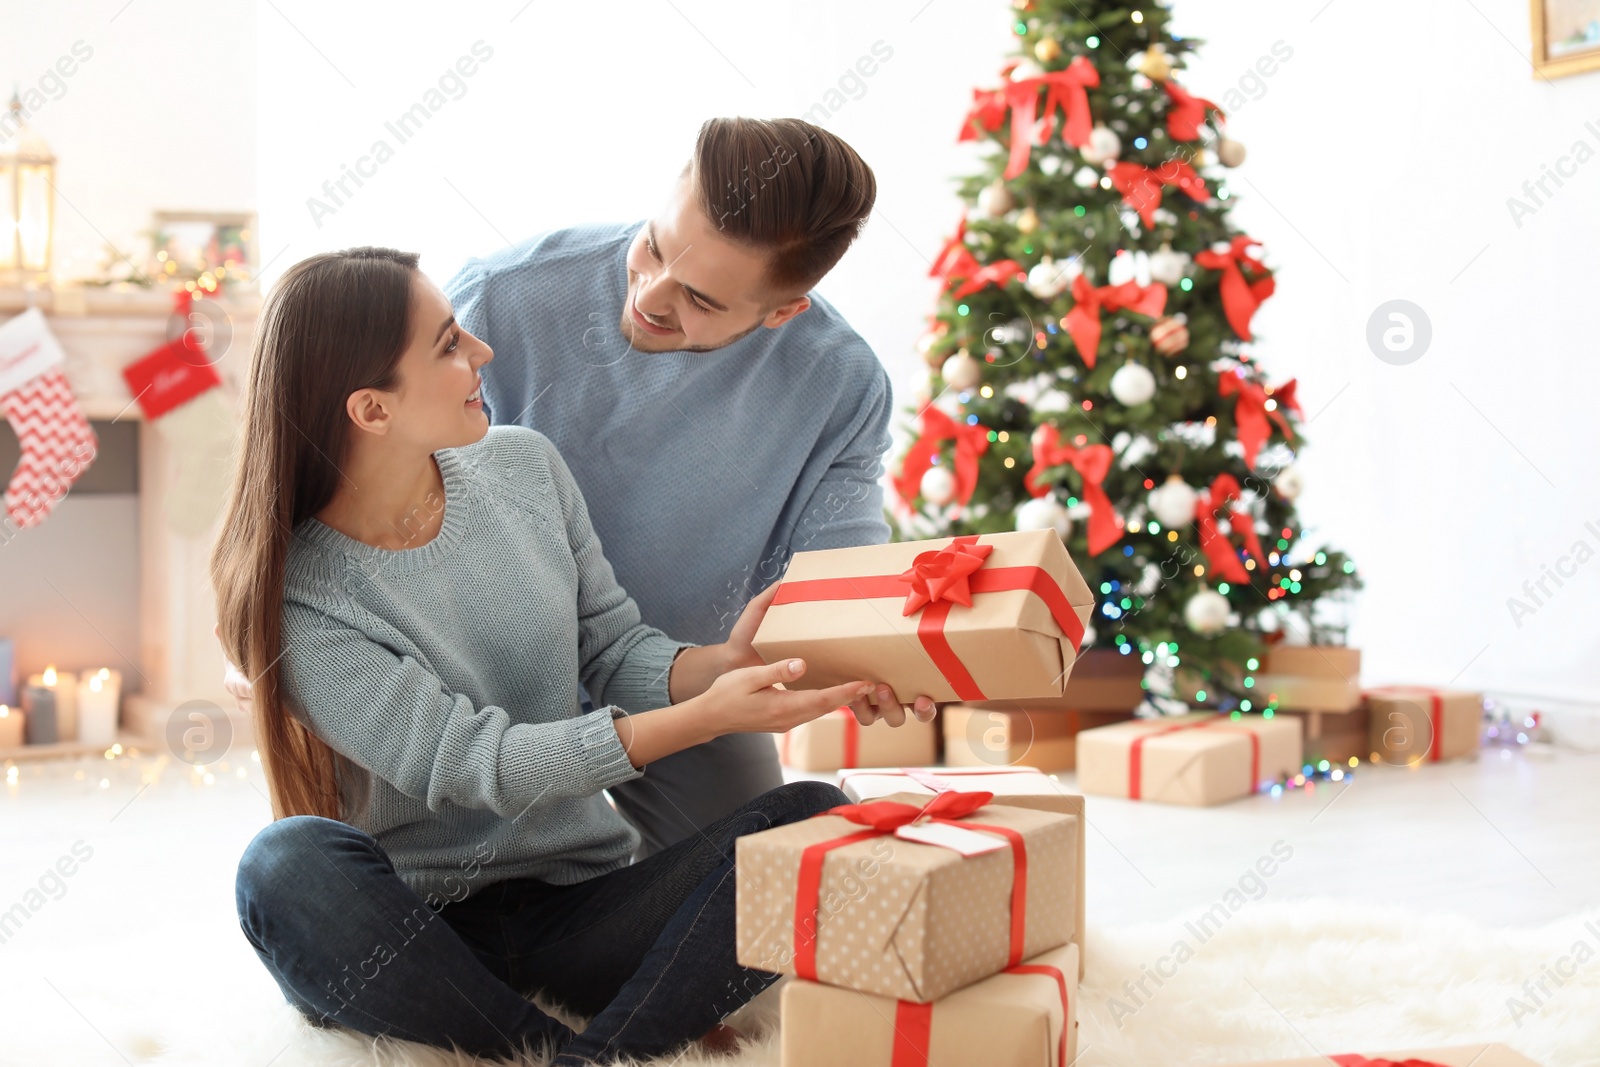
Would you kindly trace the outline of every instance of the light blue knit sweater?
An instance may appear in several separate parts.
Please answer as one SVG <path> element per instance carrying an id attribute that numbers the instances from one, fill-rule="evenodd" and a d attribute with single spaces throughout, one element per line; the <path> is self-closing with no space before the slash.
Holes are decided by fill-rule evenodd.
<path id="1" fill-rule="evenodd" d="M 615 715 L 667 706 L 670 663 L 685 644 L 641 623 L 638 607 L 614 578 L 571 472 L 545 436 L 522 427 L 495 427 L 476 445 L 435 453 L 445 483 L 445 512 L 441 533 L 421 547 L 391 552 L 362 544 L 311 518 L 295 530 L 288 561 L 283 619 L 287 693 L 321 737 L 365 771 L 342 783 L 348 821 L 376 838 L 407 883 L 432 904 L 461 899 L 502 879 L 527 876 L 566 885 L 624 866 L 639 836 L 601 794 L 602 789 L 637 776 L 610 722 Z M 598 710 L 580 715 L 579 680 L 593 697 Z"/>
<path id="2" fill-rule="evenodd" d="M 778 329 L 761 328 L 714 352 L 642 353 L 631 349 L 619 328 L 625 305 L 627 248 L 642 222 L 555 230 L 466 265 L 446 288 L 460 323 L 495 349 L 495 359 L 483 369 L 485 406 L 495 424 L 522 424 L 549 436 L 574 473 L 616 574 L 648 622 L 682 639 L 707 644 L 724 640 L 749 598 L 781 576 L 793 551 L 885 543 L 889 538 L 879 477 L 888 448 L 893 399 L 889 375 L 868 344 L 823 297 L 812 291 L 812 306 Z"/>

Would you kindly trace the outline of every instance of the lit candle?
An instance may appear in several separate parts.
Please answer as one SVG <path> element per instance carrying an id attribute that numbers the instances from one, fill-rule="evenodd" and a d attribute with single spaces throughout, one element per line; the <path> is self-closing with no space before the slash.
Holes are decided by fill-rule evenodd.
<path id="1" fill-rule="evenodd" d="M 22 691 L 27 744 L 46 744 L 58 741 L 56 694 L 54 690 L 38 685 L 28 684 Z"/>
<path id="2" fill-rule="evenodd" d="M 13 708 L 6 704 L 0 704 L 0 749 L 21 746 L 24 742 L 24 717 L 20 708 Z"/>
<path id="3" fill-rule="evenodd" d="M 78 740 L 87 744 L 110 746 L 116 739 L 120 693 L 121 673 L 103 668 L 97 671 L 86 671 L 77 682 Z"/>
<path id="4" fill-rule="evenodd" d="M 77 739 L 77 677 L 71 672 L 58 672 L 52 663 L 40 674 L 30 676 L 27 681 L 27 687 L 43 689 L 53 695 L 53 730 L 56 735 L 53 740 L 72 741 Z"/>

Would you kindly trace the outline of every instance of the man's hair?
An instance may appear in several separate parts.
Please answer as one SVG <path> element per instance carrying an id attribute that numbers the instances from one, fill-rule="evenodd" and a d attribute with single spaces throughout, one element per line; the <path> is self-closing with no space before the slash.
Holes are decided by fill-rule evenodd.
<path id="1" fill-rule="evenodd" d="M 803 294 L 831 270 L 863 228 L 876 198 L 874 173 L 850 146 L 830 132 L 798 119 L 713 118 L 702 125 L 688 170 L 699 206 L 722 235 L 769 252 L 766 287 L 787 297 Z"/>

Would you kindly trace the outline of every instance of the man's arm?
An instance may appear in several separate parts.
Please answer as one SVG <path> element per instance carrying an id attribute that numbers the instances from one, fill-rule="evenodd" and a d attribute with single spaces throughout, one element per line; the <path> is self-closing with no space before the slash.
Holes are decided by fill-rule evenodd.
<path id="1" fill-rule="evenodd" d="M 869 388 L 862 389 L 854 423 L 857 431 L 831 464 L 809 499 L 789 540 L 790 552 L 886 543 L 891 532 L 884 516 L 884 492 L 880 481 L 887 452 L 892 443 L 889 428 L 893 405 L 892 389 L 887 372 L 879 365 Z"/>

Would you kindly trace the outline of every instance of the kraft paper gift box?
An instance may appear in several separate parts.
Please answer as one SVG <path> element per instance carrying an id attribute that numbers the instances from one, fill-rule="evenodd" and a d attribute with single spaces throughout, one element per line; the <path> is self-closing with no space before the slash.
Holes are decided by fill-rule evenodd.
<path id="1" fill-rule="evenodd" d="M 1541 1067 L 1538 1063 L 1501 1044 L 1480 1045 L 1366 1055 L 1346 1054 L 1232 1064 L 1227 1067 Z"/>
<path id="2" fill-rule="evenodd" d="M 1000 709 L 992 705 L 947 705 L 941 709 L 946 763 L 956 766 L 972 767 L 1028 764 L 1049 771 L 1070 771 L 1076 767 L 1076 736 L 1080 731 L 1131 719 L 1132 712 L 1061 710 L 1037 710 L 1032 702 L 1016 702 L 1027 706 Z"/>
<path id="3" fill-rule="evenodd" d="M 1440 689 L 1418 686 L 1395 686 L 1368 690 L 1366 695 L 1370 718 L 1369 737 L 1373 759 L 1391 763 L 1431 762 L 1471 755 L 1477 751 L 1483 715 L 1482 693 L 1463 690 Z"/>
<path id="4" fill-rule="evenodd" d="M 1078 825 L 1074 888 L 1075 914 L 1072 942 L 1079 946 L 1079 978 L 1084 964 L 1082 941 L 1085 929 L 1085 887 L 1086 835 L 1084 797 L 1068 791 L 1058 780 L 1031 766 L 1012 766 L 1002 768 L 934 767 L 875 768 L 846 771 L 840 775 L 839 786 L 852 802 L 860 803 L 900 793 L 914 795 L 924 802 L 940 792 L 992 792 L 997 804 L 1055 812 L 1076 817 Z"/>
<path id="5" fill-rule="evenodd" d="M 861 679 L 888 684 L 903 704 L 925 694 L 938 702 L 1062 696 L 1082 638 L 1094 597 L 1053 530 L 1010 532 L 795 553 L 751 644 L 767 663 L 794 656 L 806 660 L 807 673 L 787 688 L 822 688 Z"/>
<path id="6" fill-rule="evenodd" d="M 1354 711 L 1363 704 L 1360 683 L 1360 650 L 1345 646 L 1309 646 L 1277 646 L 1268 651 L 1255 678 L 1254 690 L 1266 700 L 1276 700 L 1278 710 L 1332 712 Z"/>
<path id="7" fill-rule="evenodd" d="M 973 702 L 970 706 L 984 709 L 1015 710 L 1025 706 L 1026 710 L 1108 713 L 1120 712 L 1130 716 L 1144 700 L 1145 694 L 1142 684 L 1145 666 L 1138 656 L 1121 654 L 1109 648 L 1093 648 L 1081 652 L 1074 664 L 1062 696 L 1032 699 L 1022 702 L 1007 700 Z"/>
<path id="8" fill-rule="evenodd" d="M 1353 757 L 1362 760 L 1367 759 L 1372 751 L 1369 738 L 1370 718 L 1367 706 L 1363 704 L 1354 710 L 1341 712 L 1277 710 L 1277 717 L 1296 718 L 1302 722 L 1303 734 L 1303 753 L 1305 762 L 1313 764 L 1326 759 L 1332 764 L 1343 764 Z"/>
<path id="9" fill-rule="evenodd" d="M 1204 807 L 1253 794 L 1262 783 L 1300 772 L 1302 765 L 1301 723 L 1291 717 L 1246 715 L 1235 721 L 1226 715 L 1204 713 L 1181 716 L 1136 720 L 1085 731 L 1078 735 L 1078 787 L 1086 793 Z"/>
<path id="10" fill-rule="evenodd" d="M 881 720 L 863 728 L 849 708 L 840 708 L 779 735 L 780 762 L 797 769 L 812 771 L 826 771 L 858 767 L 917 765 L 928 763 L 935 759 L 938 735 L 934 722 L 923 722 L 908 713 L 902 726 L 894 727 Z"/>
<path id="11" fill-rule="evenodd" d="M 736 956 L 741 965 L 898 999 L 927 1002 L 1069 941 L 1075 933 L 1078 818 L 1054 812 L 989 804 L 992 794 L 944 792 L 934 797 L 900 794 L 823 814 L 737 839 Z"/>
<path id="12" fill-rule="evenodd" d="M 801 980 L 788 982 L 781 999 L 781 1061 L 784 1067 L 836 1067 L 841 1064 L 883 1067 L 1065 1067 L 1077 1058 L 1077 946 L 1068 946 L 1027 959 L 1015 972 L 1001 972 L 931 1003 L 919 1004 Z"/>

